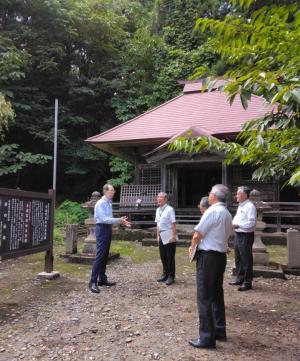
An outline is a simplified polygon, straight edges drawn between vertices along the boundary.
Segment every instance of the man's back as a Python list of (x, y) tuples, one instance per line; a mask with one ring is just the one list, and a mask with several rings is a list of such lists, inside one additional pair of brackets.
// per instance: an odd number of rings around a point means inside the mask
[(203, 250), (212, 250), (220, 252), (227, 252), (227, 244), (229, 236), (232, 234), (232, 217), (230, 213), (226, 207), (224, 203), (219, 202), (214, 204), (206, 211), (201, 219), (200, 223), (195, 227), (195, 230), (202, 234), (202, 239), (198, 249)]

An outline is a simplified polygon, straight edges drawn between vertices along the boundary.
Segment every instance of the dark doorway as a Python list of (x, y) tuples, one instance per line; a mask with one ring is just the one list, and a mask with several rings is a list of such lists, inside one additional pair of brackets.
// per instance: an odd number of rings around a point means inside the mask
[(217, 166), (196, 167), (192, 167), (178, 168), (178, 208), (194, 208), (198, 205), (201, 198), (207, 195), (213, 185), (220, 183), (222, 183), (222, 174), (221, 165), (215, 165)]

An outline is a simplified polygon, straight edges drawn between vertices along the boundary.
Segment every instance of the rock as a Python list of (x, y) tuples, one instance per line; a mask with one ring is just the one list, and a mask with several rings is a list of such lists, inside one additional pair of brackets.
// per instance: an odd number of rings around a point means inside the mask
[(131, 343), (133, 340), (133, 338), (129, 337), (127, 338), (126, 338), (125, 342), (127, 343)]
[(154, 353), (153, 352), (152, 357), (154, 360), (159, 360), (160, 358), (160, 357), (159, 353)]
[(98, 329), (96, 328), (92, 328), (91, 331), (92, 333), (96, 334), (98, 331)]

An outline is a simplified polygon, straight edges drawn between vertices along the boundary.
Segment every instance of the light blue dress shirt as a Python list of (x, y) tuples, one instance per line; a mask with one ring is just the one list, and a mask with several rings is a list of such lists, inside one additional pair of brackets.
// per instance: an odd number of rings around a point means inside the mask
[(119, 224), (120, 222), (120, 218), (115, 218), (113, 217), (112, 208), (112, 201), (110, 200), (105, 196), (104, 196), (99, 200), (98, 200), (95, 206), (94, 211), (94, 215), (95, 223), (98, 224)]
[(232, 217), (224, 203), (219, 202), (210, 206), (203, 215), (201, 219), (199, 224), (193, 229), (198, 232), (203, 236), (199, 245), (198, 244), (198, 249), (208, 251), (210, 250), (225, 253), (227, 250), (228, 244), (228, 240), (229, 236), (233, 233), (232, 226)]

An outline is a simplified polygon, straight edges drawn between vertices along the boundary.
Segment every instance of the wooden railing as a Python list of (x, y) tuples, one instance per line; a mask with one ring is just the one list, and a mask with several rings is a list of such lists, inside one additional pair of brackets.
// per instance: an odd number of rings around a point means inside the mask
[[(300, 202), (267, 202), (272, 207), (263, 211), (263, 219), (266, 223), (266, 228), (273, 229), (279, 232), (291, 228), (300, 229)], [(199, 212), (196, 208), (180, 208), (176, 210), (176, 217), (179, 224), (196, 224), (199, 220), (201, 216)], [(153, 204), (151, 208), (138, 210), (136, 207), (127, 208), (126, 212), (142, 215), (144, 214), (151, 215), (153, 214), (153, 221), (149, 220), (143, 221), (144, 220), (137, 221), (133, 221), (133, 224), (142, 225), (147, 225), (154, 224), (154, 215), (156, 204)], [(117, 215), (124, 213), (124, 209), (122, 210), (119, 203), (113, 203), (114, 214)], [(235, 214), (237, 205), (230, 208), (231, 213)]]
[[(289, 228), (293, 228), (300, 229), (300, 202), (267, 202), (271, 207), (271, 209), (264, 210), (263, 215), (263, 220), (266, 221), (268, 228), (276, 228), (277, 231), (281, 231), (281, 229), (285, 230)], [(270, 223), (269, 220), (274, 220), (274, 222)]]

